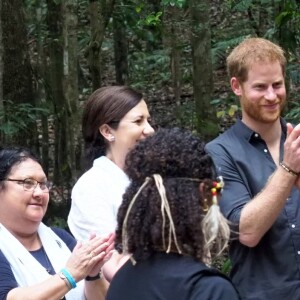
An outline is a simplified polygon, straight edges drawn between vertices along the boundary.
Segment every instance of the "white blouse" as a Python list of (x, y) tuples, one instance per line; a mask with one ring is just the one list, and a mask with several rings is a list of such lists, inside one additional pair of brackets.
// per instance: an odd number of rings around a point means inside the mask
[(101, 236), (115, 231), (117, 223), (116, 219), (117, 215), (118, 209), (122, 201), (122, 196), (124, 193), (130, 182), (126, 174), (114, 163), (105, 156), (102, 156), (94, 160), (92, 168), (83, 174), (76, 183), (72, 191), (72, 200), (71, 207), (68, 218), (68, 225), (70, 230), (76, 239), (84, 241), (89, 238), (90, 233), (95, 233)]

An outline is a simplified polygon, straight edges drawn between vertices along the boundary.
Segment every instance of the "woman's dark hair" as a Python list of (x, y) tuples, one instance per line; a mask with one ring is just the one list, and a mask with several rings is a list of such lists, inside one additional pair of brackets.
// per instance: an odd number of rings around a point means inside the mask
[(40, 161), (38, 157), (30, 150), (26, 148), (20, 147), (0, 147), (0, 188), (4, 188), (4, 184), (3, 180), (7, 179), (7, 178), (11, 171), (13, 167), (19, 164), (28, 159), (33, 159), (31, 160), (38, 162), (40, 165)]
[[(162, 200), (154, 179), (157, 173), (162, 179), (176, 232), (178, 245), (183, 254), (191, 255), (199, 260), (203, 259), (204, 243), (205, 245), (201, 224), (204, 215), (203, 208), (204, 195), (200, 194), (199, 185), (201, 181), (206, 182), (209, 186), (215, 178), (214, 166), (211, 157), (204, 151), (204, 144), (200, 138), (185, 130), (177, 128), (171, 129), (160, 129), (153, 135), (141, 141), (128, 153), (125, 163), (125, 171), (132, 182), (123, 197), (123, 201), (118, 211), (118, 224), (116, 234), (116, 247), (121, 253), (124, 234), (123, 225), (128, 209), (130, 210), (126, 224), (127, 250), (138, 260), (146, 257), (155, 251), (165, 251), (163, 235), (168, 238), (170, 226), (170, 220), (166, 218), (166, 224), (164, 233), (163, 219), (161, 209)], [(130, 204), (139, 190), (135, 203), (129, 208)], [(148, 176), (149, 183), (139, 191)], [(173, 240), (171, 251), (177, 251)]]
[(129, 87), (125, 86), (109, 86), (100, 88), (93, 92), (87, 101), (84, 108), (82, 122), (82, 129), (85, 146), (87, 167), (91, 167), (94, 159), (106, 154), (106, 141), (99, 131), (99, 127), (104, 124), (107, 124), (114, 129), (117, 129), (120, 121), (124, 116), (142, 100), (143, 95)]

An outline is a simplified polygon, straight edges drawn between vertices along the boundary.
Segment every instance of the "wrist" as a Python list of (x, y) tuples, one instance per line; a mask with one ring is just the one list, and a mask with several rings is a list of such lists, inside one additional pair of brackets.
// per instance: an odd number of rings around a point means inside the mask
[(103, 278), (103, 277), (101, 270), (99, 273), (94, 276), (89, 276), (89, 275), (84, 279), (87, 281), (93, 281), (98, 280)]
[(278, 164), (286, 171), (286, 172), (294, 176), (298, 176), (299, 174), (299, 172), (297, 172), (292, 169), (282, 161)]
[(70, 286), (72, 288), (76, 288), (77, 285), (75, 280), (69, 271), (65, 268), (64, 268), (60, 271), (59, 275), (64, 281), (66, 278), (66, 284), (68, 281), (68, 286)]
[(56, 274), (64, 281), (64, 282), (70, 291), (72, 288), (72, 287), (67, 278), (62, 272), (60, 272)]

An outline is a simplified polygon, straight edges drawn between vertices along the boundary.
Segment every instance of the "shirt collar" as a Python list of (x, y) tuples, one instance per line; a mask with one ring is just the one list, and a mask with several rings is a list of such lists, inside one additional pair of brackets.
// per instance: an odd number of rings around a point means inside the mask
[[(239, 136), (250, 142), (252, 138), (256, 138), (257, 140), (258, 135), (260, 138), (260, 134), (256, 132), (251, 129), (244, 123), (239, 119), (238, 119), (233, 128), (234, 130), (238, 135)], [(280, 118), (280, 122), (282, 131), (285, 139), (287, 130), (286, 121), (282, 118)]]

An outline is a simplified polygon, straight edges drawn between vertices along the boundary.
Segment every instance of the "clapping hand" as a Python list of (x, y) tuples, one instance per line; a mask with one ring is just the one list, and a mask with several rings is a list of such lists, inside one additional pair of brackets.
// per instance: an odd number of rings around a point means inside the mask
[(70, 273), (71, 273), (75, 280), (77, 282), (83, 279), (87, 276), (95, 276), (100, 272), (101, 268), (106, 261), (111, 257), (114, 246), (114, 240), (115, 236), (114, 234), (110, 234), (104, 237), (97, 237), (96, 234), (91, 234), (91, 235), (88, 241), (84, 243), (79, 241), (75, 247), (68, 261), (67, 262), (66, 267)]

